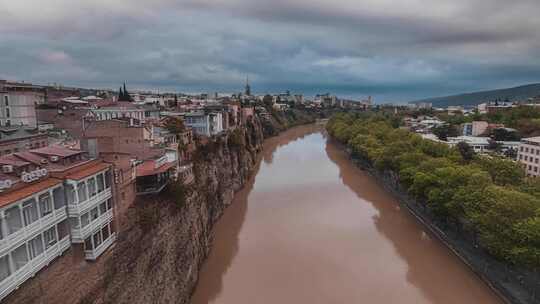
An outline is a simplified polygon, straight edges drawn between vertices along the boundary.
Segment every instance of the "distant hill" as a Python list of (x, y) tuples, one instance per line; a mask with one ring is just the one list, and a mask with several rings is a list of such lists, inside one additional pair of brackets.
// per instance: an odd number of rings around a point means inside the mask
[(463, 106), (472, 106), (480, 104), (487, 101), (503, 100), (507, 99), (511, 101), (516, 101), (525, 100), (532, 97), (540, 96), (540, 83), (532, 84), (510, 88), (485, 91), (455, 95), (451, 96), (430, 98), (408, 102), (411, 103), (418, 103), (423, 102), (432, 103), (434, 107), (442, 107), (462, 105)]

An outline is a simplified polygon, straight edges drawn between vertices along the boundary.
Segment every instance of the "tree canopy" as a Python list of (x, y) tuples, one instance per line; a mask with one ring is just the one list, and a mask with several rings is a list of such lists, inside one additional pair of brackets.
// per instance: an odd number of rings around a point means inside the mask
[(457, 223), (465, 223), (465, 227), (478, 235), (481, 246), (495, 256), (512, 263), (540, 267), (540, 181), (526, 178), (523, 169), (516, 163), (505, 158), (475, 155), (470, 146), (462, 143), (453, 148), (444, 144), (424, 139), (413, 133), (395, 127), (389, 118), (379, 114), (349, 114), (342, 113), (334, 115), (327, 125), (327, 130), (331, 136), (350, 147), (354, 157), (360, 158), (381, 171), (391, 171), (398, 175), (399, 181), (409, 194), (434, 212), (438, 217)]

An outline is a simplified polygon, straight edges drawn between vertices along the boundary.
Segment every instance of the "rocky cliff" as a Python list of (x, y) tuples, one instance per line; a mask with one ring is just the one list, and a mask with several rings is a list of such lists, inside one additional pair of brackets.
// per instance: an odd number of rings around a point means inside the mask
[(194, 163), (195, 182), (186, 187), (178, 185), (172, 186), (168, 193), (155, 200), (139, 201), (129, 212), (131, 226), (118, 240), (113, 254), (106, 263), (105, 274), (88, 296), (82, 298), (80, 303), (189, 303), (191, 294), (197, 282), (199, 270), (210, 250), (212, 242), (212, 227), (232, 201), (234, 195), (245, 183), (252, 173), (257, 154), (262, 149), (263, 135), (261, 125), (256, 121), (245, 128), (241, 128), (199, 146)]
[(46, 303), (188, 303), (198, 279), (199, 271), (211, 248), (213, 226), (233, 200), (235, 192), (241, 189), (252, 175), (258, 154), (261, 150), (264, 138), (274, 135), (291, 126), (314, 121), (318, 114), (282, 113), (263, 123), (257, 118), (247, 124), (211, 140), (197, 142), (197, 149), (193, 160), (195, 181), (186, 187), (181, 183), (170, 185), (168, 190), (160, 196), (139, 198), (127, 212), (126, 227), (120, 231), (113, 249), (105, 253), (94, 263), (85, 262), (78, 251), (70, 250), (2, 302), (13, 304)]

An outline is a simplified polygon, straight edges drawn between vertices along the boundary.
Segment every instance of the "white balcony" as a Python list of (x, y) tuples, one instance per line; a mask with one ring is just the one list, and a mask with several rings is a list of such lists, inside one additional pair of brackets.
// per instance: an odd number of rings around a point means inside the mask
[(86, 238), (92, 234), (95, 230), (112, 221), (113, 215), (113, 209), (111, 209), (106, 212), (98, 217), (98, 218), (87, 225), (83, 228), (73, 229), (71, 230), (72, 240), (73, 243), (83, 243)]
[(109, 238), (104, 241), (96, 248), (92, 250), (86, 250), (85, 253), (85, 258), (88, 260), (95, 260), (116, 241), (116, 235), (117, 234), (113, 233), (109, 236)]
[(31, 224), (27, 226), (23, 227), (14, 233), (8, 235), (1, 240), (0, 241), (0, 256), (4, 255), (8, 251), (13, 248), (17, 247), (24, 242), (32, 238), (36, 235), (48, 229), (67, 218), (65, 208), (60, 208), (45, 216), (40, 218)]
[(109, 188), (97, 194), (93, 197), (88, 199), (84, 202), (77, 204), (68, 204), (68, 214), (71, 216), (79, 216), (86, 212), (92, 208), (98, 205), (102, 202), (112, 197), (112, 193), (111, 188)]
[(35, 275), (40, 270), (49, 264), (54, 259), (70, 248), (70, 243), (69, 236), (67, 236), (58, 242), (30, 261), (24, 266), (12, 274), (7, 278), (0, 282), (0, 301), (4, 299), (7, 295), (16, 289), (27, 280)]

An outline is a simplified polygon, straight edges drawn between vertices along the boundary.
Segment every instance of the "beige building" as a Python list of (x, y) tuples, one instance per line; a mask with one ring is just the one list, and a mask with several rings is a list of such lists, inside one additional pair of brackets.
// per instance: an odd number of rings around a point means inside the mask
[(518, 160), (523, 166), (526, 172), (527, 176), (531, 176), (536, 177), (540, 176), (540, 137), (534, 137), (522, 139), (519, 147), (518, 156)]

